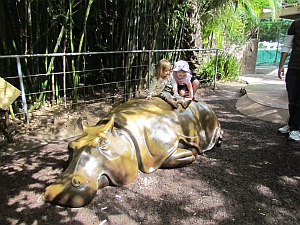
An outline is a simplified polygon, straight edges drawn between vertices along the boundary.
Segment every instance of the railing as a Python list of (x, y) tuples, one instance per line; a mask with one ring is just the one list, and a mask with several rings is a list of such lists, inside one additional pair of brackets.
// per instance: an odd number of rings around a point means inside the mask
[[(42, 96), (43, 101), (48, 101), (52, 104), (61, 104), (67, 107), (75, 104), (90, 103), (97, 101), (106, 100), (110, 99), (113, 103), (116, 98), (120, 98), (124, 101), (133, 98), (142, 96), (150, 82), (150, 76), (158, 60), (162, 58), (173, 58), (172, 62), (180, 58), (184, 54), (191, 52), (195, 55), (200, 55), (197, 58), (197, 63), (203, 63), (215, 58), (214, 72), (214, 76), (200, 81), (200, 83), (208, 83), (212, 84), (216, 87), (218, 56), (219, 49), (211, 48), (213, 49), (187, 49), (165, 50), (146, 50), (124, 51), (98, 52), (72, 53), (36, 54), (16, 55), (4, 55), (0, 56), (0, 63), (6, 63), (6, 60), (10, 60), (10, 65), (14, 68), (11, 76), (2, 77), (6, 80), (21, 90), (21, 97), (19, 101), (22, 105), (22, 113), (27, 124), (29, 123), (28, 113), (33, 111), (38, 98), (37, 96)], [(21, 60), (31, 64), (33, 69), (39, 60), (45, 63), (45, 72), (32, 74), (24, 74), (24, 67)], [(83, 69), (78, 71), (72, 70), (69, 63), (76, 57), (84, 57), (84, 62)], [(45, 85), (37, 91), (31, 91), (26, 84), (27, 80), (36, 80), (33, 82), (37, 87), (37, 80), (44, 81)], [(70, 85), (74, 80), (75, 74), (79, 75), (80, 79), (77, 86)], [(72, 99), (75, 90), (81, 96), (75, 103)], [(116, 61), (115, 58), (122, 62), (119, 66), (109, 62), (102, 62), (106, 60)], [(53, 60), (53, 68), (49, 68), (49, 59)], [(99, 66), (96, 66), (95, 60), (99, 60)]]

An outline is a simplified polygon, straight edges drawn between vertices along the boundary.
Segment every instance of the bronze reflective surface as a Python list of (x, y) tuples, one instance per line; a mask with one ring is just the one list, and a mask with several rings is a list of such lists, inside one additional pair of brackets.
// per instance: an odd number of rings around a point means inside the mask
[(153, 172), (159, 168), (172, 168), (185, 166), (195, 161), (197, 155), (205, 151), (212, 149), (216, 144), (220, 144), (222, 133), (218, 119), (212, 110), (203, 102), (192, 102), (186, 110), (181, 107), (174, 110), (169, 104), (159, 98), (154, 98), (150, 101), (145, 99), (137, 99), (129, 101), (115, 108), (105, 117), (94, 126), (89, 126), (83, 125), (83, 134), (77, 139), (69, 143), (70, 156), (68, 168), (58, 177), (56, 181), (47, 188), (44, 194), (44, 201), (59, 205), (71, 207), (80, 207), (89, 204), (95, 196), (98, 189), (109, 185), (118, 186), (126, 185), (136, 178), (139, 170), (145, 173), (149, 173)]

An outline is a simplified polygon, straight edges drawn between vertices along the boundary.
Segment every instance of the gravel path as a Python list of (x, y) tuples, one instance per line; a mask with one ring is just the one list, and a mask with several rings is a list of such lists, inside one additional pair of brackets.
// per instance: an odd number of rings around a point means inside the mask
[[(237, 83), (220, 84), (217, 90), (212, 90), (208, 88), (198, 90), (197, 95), (215, 110), (224, 131), (224, 136), (222, 146), (209, 151), (198, 157), (196, 162), (189, 166), (177, 169), (159, 170), (150, 174), (139, 173), (137, 179), (128, 185), (121, 187), (109, 187), (99, 190), (92, 203), (85, 207), (72, 209), (52, 205), (42, 202), (40, 198), (46, 186), (53, 182), (66, 166), (67, 152), (67, 144), (79, 133), (77, 123), (83, 117), (95, 123), (100, 110), (106, 111), (99, 103), (98, 108), (94, 106), (82, 114), (66, 113), (58, 113), (46, 115), (44, 123), (35, 123), (34, 127), (26, 128), (26, 132), (15, 132), (16, 142), (11, 144), (1, 141), (1, 186), (0, 209), (1, 213), (0, 224), (44, 225), (61, 224), (79, 225), (122, 224), (161, 224), (242, 225), (258, 225), (262, 224), (273, 225), (287, 225), (300, 224), (300, 170), (299, 166), (300, 152), (300, 143), (287, 141), (287, 136), (278, 134), (277, 130), (280, 125), (246, 116), (240, 113), (235, 107), (237, 101), (241, 96), (239, 91), (243, 84)], [(74, 121), (68, 124), (64, 121)], [(15, 125), (16, 129), (21, 125)]]

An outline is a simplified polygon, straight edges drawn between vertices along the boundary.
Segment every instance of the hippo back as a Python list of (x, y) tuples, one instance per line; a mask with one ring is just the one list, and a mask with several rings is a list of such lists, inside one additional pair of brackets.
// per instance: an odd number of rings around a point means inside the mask
[(118, 128), (126, 130), (130, 135), (134, 142), (139, 159), (139, 169), (144, 172), (151, 172), (159, 167), (176, 149), (180, 143), (187, 147), (195, 148), (199, 154), (214, 147), (221, 130), (218, 120), (215, 114), (204, 102), (198, 101), (193, 101), (186, 110), (181, 107), (177, 109), (173, 109), (171, 105), (159, 98), (153, 98), (153, 100), (139, 99), (131, 100), (115, 108), (105, 117), (98, 123), (98, 125), (107, 123), (113, 115), (114, 119), (114, 126)]
[(98, 188), (102, 188), (110, 185), (120, 186), (130, 183), (137, 175), (139, 170), (146, 173), (150, 173), (160, 168), (173, 168), (187, 165), (195, 161), (197, 154), (201, 154), (202, 152), (213, 148), (221, 134), (221, 129), (218, 121), (212, 110), (203, 102), (192, 102), (186, 110), (181, 107), (175, 110), (167, 103), (159, 98), (153, 98), (153, 100), (138, 99), (129, 101), (115, 108), (95, 126), (88, 127), (83, 124), (83, 134), (75, 140), (69, 143), (69, 149), (71, 154), (68, 168), (47, 188), (43, 196), (44, 201), (59, 205), (71, 207), (80, 207), (90, 203), (95, 196)]

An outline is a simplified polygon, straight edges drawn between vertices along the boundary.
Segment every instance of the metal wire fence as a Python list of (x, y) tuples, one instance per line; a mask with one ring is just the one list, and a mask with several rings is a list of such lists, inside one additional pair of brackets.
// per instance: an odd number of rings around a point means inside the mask
[[(4, 55), (0, 56), (0, 64), (8, 66), (9, 75), (4, 76), (0, 74), (1, 77), (21, 90), (20, 98), (17, 99), (17, 103), (21, 110), (18, 114), (23, 115), (26, 122), (29, 123), (28, 113), (31, 113), (35, 109), (34, 105), (38, 102), (48, 102), (53, 105), (61, 105), (66, 108), (82, 104), (88, 104), (100, 101), (111, 101), (112, 104), (117, 100), (122, 102), (132, 98), (142, 97), (150, 83), (150, 78), (158, 61), (162, 58), (170, 59), (173, 62), (184, 57), (184, 55), (192, 53), (198, 57), (195, 60), (195, 64), (199, 65), (210, 60), (215, 63), (212, 67), (214, 71), (214, 76), (202, 79), (199, 76), (200, 83), (204, 84), (214, 85), (215, 89), (218, 67), (218, 54), (220, 50), (214, 48), (212, 49), (187, 49), (165, 50), (146, 50), (124, 51), (96, 52), (74, 53), (35, 54), (17, 55)], [(24, 73), (24, 61), (31, 66), (35, 73)], [(41, 62), (45, 64), (44, 72), (36, 68), (40, 68)], [(81, 56), (81, 65), (76, 67), (74, 65)], [(192, 71), (196, 75), (201, 69), (195, 67)], [(74, 100), (75, 92), (78, 98)], [(81, 68), (83, 69), (77, 70), (73, 68)], [(77, 83), (75, 83), (75, 76), (77, 79)], [(27, 85), (31, 82), (31, 86)]]

